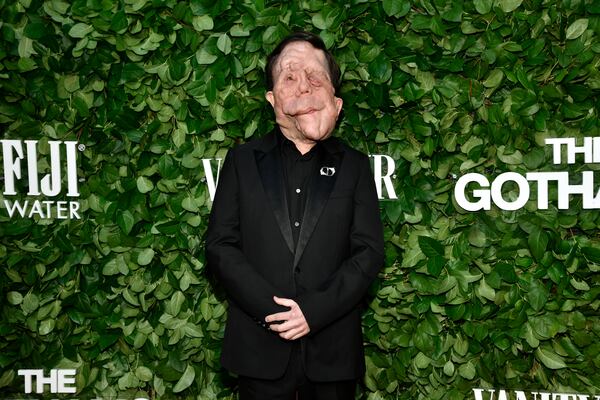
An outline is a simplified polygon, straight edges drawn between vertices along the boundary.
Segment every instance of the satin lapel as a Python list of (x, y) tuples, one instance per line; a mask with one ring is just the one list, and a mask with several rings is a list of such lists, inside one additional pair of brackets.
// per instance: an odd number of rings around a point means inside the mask
[(288, 210), (281, 159), (277, 146), (275, 146), (267, 152), (256, 151), (255, 155), (259, 173), (260, 174), (264, 190), (286, 243), (291, 252), (294, 253), (293, 239)]
[[(294, 268), (296, 267), (314, 230), (319, 218), (335, 184), (340, 168), (343, 152), (331, 153), (327, 151), (323, 151), (319, 159), (308, 188), (307, 198), (302, 225), (299, 235), (294, 260)], [(322, 167), (333, 167), (335, 172), (329, 176), (321, 173)], [(324, 173), (330, 173), (325, 170)]]

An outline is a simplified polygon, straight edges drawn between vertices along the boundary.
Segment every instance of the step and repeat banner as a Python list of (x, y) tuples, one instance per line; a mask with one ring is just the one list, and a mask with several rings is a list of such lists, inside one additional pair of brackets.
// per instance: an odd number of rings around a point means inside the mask
[(385, 229), (385, 265), (366, 297), (362, 322), (367, 368), (357, 396), (367, 399), (600, 400), (600, 3), (592, 0), (537, 1), (509, 0), (397, 0), (340, 2), (204, 1), (0, 0), (0, 399), (155, 399), (162, 398), (237, 399), (236, 379), (220, 367), (219, 360), (227, 307), (223, 291), (205, 267), (204, 235), (224, 156), (231, 147), (270, 132), (275, 118), (265, 98), (265, 56), (290, 32), (303, 29), (320, 35), (342, 66), (343, 120), (334, 134), (370, 156)]

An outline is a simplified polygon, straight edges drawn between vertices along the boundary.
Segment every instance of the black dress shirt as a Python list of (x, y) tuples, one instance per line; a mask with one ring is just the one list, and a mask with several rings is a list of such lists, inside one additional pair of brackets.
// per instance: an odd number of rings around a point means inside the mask
[(319, 142), (308, 152), (303, 155), (298, 150), (293, 142), (289, 140), (282, 134), (279, 134), (279, 141), (282, 159), (286, 193), (290, 222), (292, 229), (294, 244), (297, 244), (298, 238), (303, 221), (303, 217), (306, 203), (308, 184), (313, 171), (316, 167), (317, 153), (322, 150)]

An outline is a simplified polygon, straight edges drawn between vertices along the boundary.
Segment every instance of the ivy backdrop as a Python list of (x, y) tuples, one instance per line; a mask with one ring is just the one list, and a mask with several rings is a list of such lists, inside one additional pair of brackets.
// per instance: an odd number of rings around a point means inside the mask
[(579, 170), (598, 170), (598, 165), (554, 166), (545, 137), (599, 136), (600, 42), (600, 2), (592, 0), (355, 0), (347, 2), (298, 1), (151, 0), (0, 0), (0, 133), (3, 139), (38, 139), (40, 173), (48, 170), (48, 140), (76, 140), (86, 148), (77, 155), (83, 218), (70, 220), (9, 219), (2, 203), (0, 210), (0, 393), (13, 397), (23, 396), (23, 378), (15, 374), (18, 368), (77, 368), (78, 397), (235, 399), (235, 380), (219, 367), (220, 342), (227, 310), (221, 291), (205, 270), (203, 241), (210, 205), (201, 159), (222, 157), (231, 146), (269, 132), (275, 119), (264, 98), (263, 72), (266, 55), (287, 33), (301, 28), (320, 34), (342, 65), (345, 117), (337, 134), (365, 153), (390, 155), (397, 161), (394, 182), (398, 200), (381, 201), (386, 241), (386, 265), (370, 292), (363, 322), (368, 369), (360, 394), (369, 399), (470, 399), (475, 386), (600, 394), (600, 246), (598, 210), (582, 210), (580, 195), (572, 198), (570, 210), (556, 210), (556, 188), (551, 188), (551, 209), (535, 210), (535, 189), (527, 207), (516, 211), (463, 212), (451, 195), (458, 176), (475, 171), (492, 177), (504, 172), (570, 170), (576, 181)]

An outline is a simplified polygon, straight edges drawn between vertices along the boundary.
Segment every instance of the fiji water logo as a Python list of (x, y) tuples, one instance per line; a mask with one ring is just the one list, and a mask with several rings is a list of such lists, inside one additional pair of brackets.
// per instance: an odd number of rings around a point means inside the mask
[[(2, 139), (0, 143), (2, 150), (2, 175), (0, 175), (0, 185), (2, 185), (3, 204), (9, 218), (74, 219), (80, 219), (80, 203), (76, 199), (80, 196), (77, 175), (77, 153), (84, 150), (85, 146), (74, 141), (48, 141), (49, 152), (47, 158), (50, 171), (44, 174), (39, 170), (40, 162), (40, 157), (37, 140), (22, 140)], [(69, 200), (57, 200), (57, 196), (65, 197)], [(23, 189), (19, 182), (25, 183), (27, 188)]]

